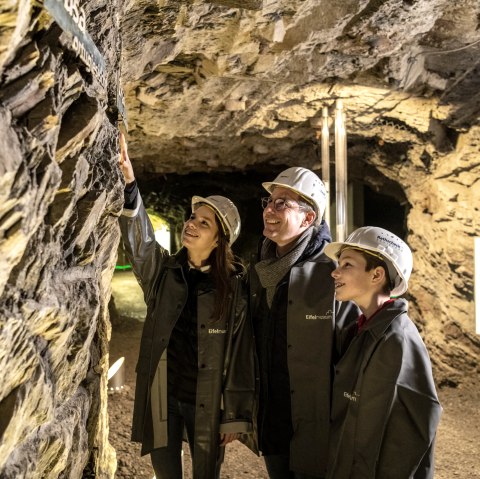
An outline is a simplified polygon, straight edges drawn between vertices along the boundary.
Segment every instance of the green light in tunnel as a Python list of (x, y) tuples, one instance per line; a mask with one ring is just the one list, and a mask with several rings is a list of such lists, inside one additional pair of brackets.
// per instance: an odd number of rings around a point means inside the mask
[(115, 268), (115, 270), (122, 270), (131, 269), (131, 265), (116, 265)]

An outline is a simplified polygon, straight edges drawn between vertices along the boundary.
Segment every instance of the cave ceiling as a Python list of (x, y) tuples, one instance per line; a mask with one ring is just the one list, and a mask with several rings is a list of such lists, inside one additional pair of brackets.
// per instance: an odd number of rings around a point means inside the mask
[(346, 110), (349, 160), (366, 159), (381, 147), (384, 157), (393, 164), (411, 154), (433, 156), (454, 150), (457, 134), (477, 124), (480, 107), (480, 2), (476, 0), (369, 0), (351, 0), (336, 2), (322, 0), (168, 1), (131, 0), (125, 3), (122, 28), (122, 82), (128, 115), (129, 149), (138, 177), (156, 174), (203, 172), (231, 172), (293, 164), (319, 168), (316, 132), (323, 106), (333, 114), (336, 99), (341, 99)]

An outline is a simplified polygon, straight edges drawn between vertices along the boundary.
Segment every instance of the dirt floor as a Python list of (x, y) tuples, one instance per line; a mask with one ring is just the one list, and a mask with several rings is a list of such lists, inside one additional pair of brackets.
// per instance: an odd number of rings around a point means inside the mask
[[(469, 384), (460, 384), (455, 388), (443, 388), (438, 391), (444, 411), (438, 433), (436, 452), (436, 479), (480, 479), (480, 415), (479, 411), (480, 399), (480, 380)], [(135, 369), (142, 325), (138, 320), (124, 318), (114, 325), (111, 343), (111, 365), (118, 357), (125, 356), (126, 385), (123, 391), (109, 395), (110, 441), (116, 450), (118, 466), (115, 478), (136, 479), (152, 479), (154, 475), (148, 456), (140, 457), (138, 444), (130, 442), (130, 424), (133, 407)], [(263, 460), (257, 457), (237, 441), (227, 446), (225, 462), (222, 471), (222, 479), (262, 479), (267, 478)], [(190, 455), (186, 446), (184, 458), (185, 468), (185, 479), (191, 479)]]

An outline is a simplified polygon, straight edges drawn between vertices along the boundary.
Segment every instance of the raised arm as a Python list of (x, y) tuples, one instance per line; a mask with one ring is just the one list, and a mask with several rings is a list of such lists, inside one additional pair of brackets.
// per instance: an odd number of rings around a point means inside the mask
[(120, 143), (120, 147), (119, 164), (125, 180), (125, 184), (129, 184), (136, 180), (135, 179), (133, 168), (132, 164), (129, 158), (126, 141), (123, 133), (120, 133), (120, 137), (119, 139)]
[(126, 255), (133, 268), (136, 277), (143, 290), (147, 304), (154, 291), (154, 279), (158, 277), (158, 273), (164, 261), (169, 257), (169, 253), (156, 242), (153, 228), (144, 206), (136, 184), (132, 165), (128, 155), (126, 142), (123, 134), (120, 134), (120, 147), (119, 164), (126, 182), (125, 193), (125, 203), (123, 212), (119, 219), (120, 228)]

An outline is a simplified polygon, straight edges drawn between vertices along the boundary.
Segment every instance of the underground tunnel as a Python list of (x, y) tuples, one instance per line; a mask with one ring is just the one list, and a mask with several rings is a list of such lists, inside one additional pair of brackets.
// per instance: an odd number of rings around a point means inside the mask
[[(119, 130), (124, 131), (137, 182), (146, 206), (169, 226), (171, 251), (180, 248), (179, 229), (190, 212), (191, 196), (218, 194), (230, 197), (238, 206), (243, 230), (233, 249), (248, 266), (257, 250), (262, 231), (261, 185), (292, 165), (309, 168), (322, 177), (322, 124), (327, 127), (330, 174), (329, 223), (334, 239), (337, 233), (335, 114), (339, 103), (343, 105), (347, 169), (347, 233), (365, 224), (387, 228), (406, 241), (413, 253), (414, 265), (407, 295), (409, 313), (428, 349), (443, 412), (436, 444), (436, 478), (480, 478), (478, 447), (480, 440), (478, 360), (480, 348), (479, 252), (480, 162), (480, 5), (478, 1), (415, 0), (327, 2), (323, 0), (130, 0), (13, 0), (0, 6), (0, 384), (0, 478), (153, 478), (150, 462), (129, 439), (134, 389), (135, 369), (145, 308), (122, 248), (118, 223), (124, 203), (124, 179), (118, 166)], [(267, 478), (263, 462), (237, 441), (228, 446), (222, 477)], [(125, 388), (118, 392), (108, 391), (108, 367), (125, 355)], [(118, 278), (126, 280), (126, 290), (115, 289)], [(186, 479), (191, 472), (185, 459)]]

